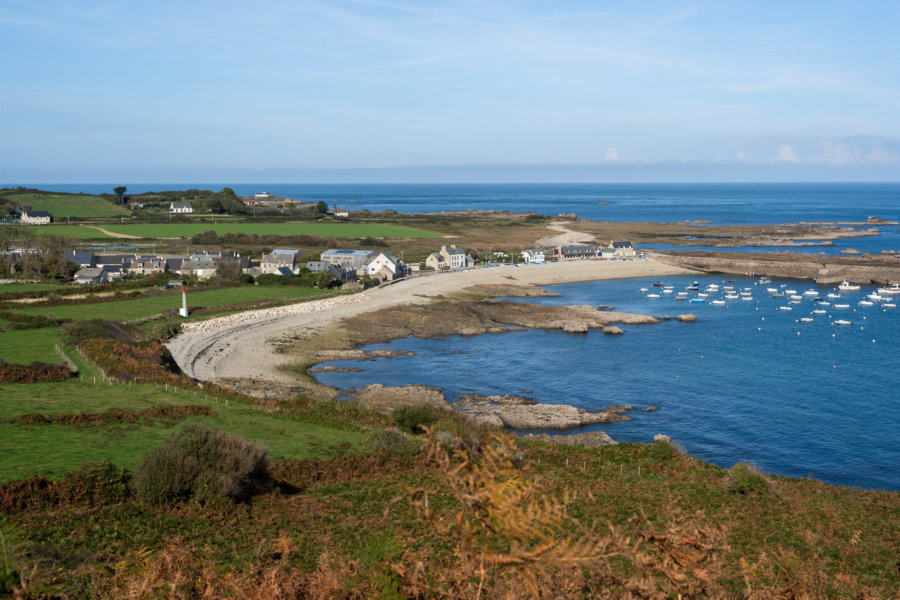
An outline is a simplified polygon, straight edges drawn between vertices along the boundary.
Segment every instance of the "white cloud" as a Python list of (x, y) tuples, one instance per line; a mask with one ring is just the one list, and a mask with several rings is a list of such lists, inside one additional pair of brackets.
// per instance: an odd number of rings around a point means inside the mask
[(779, 147), (777, 160), (787, 162), (793, 163), (797, 163), (798, 161), (794, 147), (789, 145), (783, 145)]
[(610, 161), (618, 161), (620, 157), (618, 152), (615, 147), (609, 147), (606, 151), (605, 156), (605, 160)]

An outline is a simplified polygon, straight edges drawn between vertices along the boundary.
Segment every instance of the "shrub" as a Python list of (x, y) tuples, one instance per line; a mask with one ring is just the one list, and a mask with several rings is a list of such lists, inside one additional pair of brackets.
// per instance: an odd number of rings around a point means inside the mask
[(409, 433), (418, 434), (422, 433), (422, 425), (430, 427), (438, 421), (447, 417), (449, 410), (432, 405), (424, 404), (419, 405), (414, 405), (400, 406), (393, 411), (392, 417), (397, 424)]
[(271, 484), (265, 448), (255, 443), (224, 432), (193, 423), (184, 426), (158, 447), (150, 451), (135, 469), (134, 484), (138, 498), (154, 505), (193, 498), (203, 501), (218, 500), (242, 501), (268, 488)]
[(377, 431), (370, 439), (369, 445), (375, 450), (382, 450), (394, 455), (411, 457), (417, 454), (421, 445), (419, 441), (414, 437), (396, 428), (388, 428), (386, 429)]
[(725, 482), (726, 490), (732, 493), (743, 494), (748, 494), (754, 492), (762, 493), (768, 490), (768, 481), (763, 473), (754, 465), (744, 462), (738, 462), (729, 470)]
[(8, 363), (0, 365), (0, 383), (23, 383), (56, 382), (68, 380), (75, 375), (64, 365), (49, 363), (34, 362), (29, 365), (11, 364)]

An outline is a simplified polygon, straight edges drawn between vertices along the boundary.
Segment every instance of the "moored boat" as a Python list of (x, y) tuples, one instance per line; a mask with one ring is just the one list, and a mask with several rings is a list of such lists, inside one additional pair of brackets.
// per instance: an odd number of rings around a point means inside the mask
[(833, 320), (833, 325), (842, 326), (848, 326), (852, 324), (852, 322), (848, 320), (843, 320), (839, 319), (834, 321)]
[(846, 291), (852, 291), (859, 290), (860, 286), (849, 283), (847, 280), (843, 280), (841, 284), (838, 287), (839, 290)]
[(878, 293), (882, 294), (891, 295), (895, 295), (900, 294), (900, 283), (892, 283), (890, 287), (884, 288), (878, 288)]

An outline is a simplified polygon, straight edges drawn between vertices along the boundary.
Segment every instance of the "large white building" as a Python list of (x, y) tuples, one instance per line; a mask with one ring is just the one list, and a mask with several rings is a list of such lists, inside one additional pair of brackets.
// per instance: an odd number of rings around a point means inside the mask
[(20, 222), (24, 224), (41, 225), (50, 224), (52, 220), (52, 216), (46, 211), (30, 210), (21, 212)]

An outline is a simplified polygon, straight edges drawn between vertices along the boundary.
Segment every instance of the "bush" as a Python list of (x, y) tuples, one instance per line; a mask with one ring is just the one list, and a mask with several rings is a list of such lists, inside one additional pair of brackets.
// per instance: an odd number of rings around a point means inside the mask
[(148, 453), (135, 469), (134, 482), (137, 498), (152, 504), (160, 504), (194, 498), (203, 501), (243, 501), (255, 494), (266, 490), (271, 484), (265, 448), (255, 443), (224, 432), (193, 423), (184, 426), (161, 445)]
[(743, 494), (747, 494), (755, 492), (762, 493), (768, 490), (768, 481), (763, 473), (755, 466), (745, 462), (738, 462), (729, 470), (725, 482), (726, 490), (732, 493)]
[(438, 421), (447, 417), (448, 410), (437, 406), (425, 404), (415, 405), (400, 406), (393, 411), (392, 416), (396, 424), (411, 434), (419, 434), (423, 432), (421, 425), (430, 427)]
[(375, 450), (382, 450), (394, 455), (411, 457), (416, 455), (420, 449), (421, 445), (417, 438), (396, 428), (388, 428), (386, 429), (377, 431), (370, 439), (369, 445)]
[(0, 367), (0, 383), (41, 383), (65, 381), (75, 376), (65, 365), (49, 363), (33, 362), (28, 365), (10, 364), (4, 362)]

